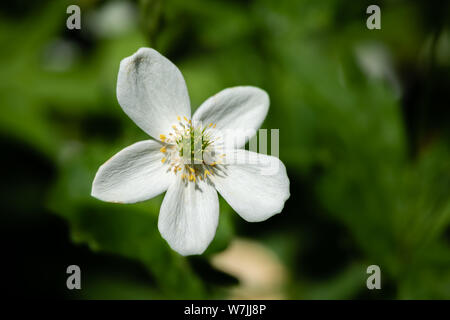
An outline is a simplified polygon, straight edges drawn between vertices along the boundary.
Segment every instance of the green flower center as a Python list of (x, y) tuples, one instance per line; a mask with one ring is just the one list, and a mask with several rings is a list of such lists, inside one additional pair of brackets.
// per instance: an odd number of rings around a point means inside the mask
[(206, 128), (195, 128), (191, 125), (187, 127), (183, 134), (177, 138), (176, 143), (178, 147), (180, 157), (184, 159), (185, 163), (187, 162), (192, 164), (197, 163), (203, 163), (203, 153), (206, 149), (212, 142), (211, 138), (209, 134), (205, 132)]

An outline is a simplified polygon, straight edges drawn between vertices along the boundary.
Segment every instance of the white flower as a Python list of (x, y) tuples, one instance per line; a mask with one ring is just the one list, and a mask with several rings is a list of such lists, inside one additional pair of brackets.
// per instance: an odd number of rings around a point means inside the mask
[[(100, 167), (92, 184), (92, 196), (107, 202), (132, 203), (147, 200), (167, 191), (160, 210), (158, 225), (160, 233), (173, 249), (183, 255), (202, 254), (214, 237), (218, 223), (219, 205), (217, 191), (241, 217), (250, 222), (263, 221), (282, 210), (285, 202), (289, 197), (289, 181), (283, 163), (277, 158), (240, 149), (245, 145), (246, 139), (240, 139), (237, 148), (228, 148), (226, 141), (235, 141), (240, 132), (248, 130), (255, 131), (260, 127), (268, 111), (269, 99), (266, 92), (256, 87), (244, 86), (225, 89), (207, 100), (200, 106), (191, 119), (190, 102), (184, 78), (176, 66), (153, 49), (141, 48), (133, 55), (121, 61), (118, 77), (117, 90), (118, 101), (125, 112), (140, 128), (155, 139), (138, 142), (122, 150)], [(268, 175), (261, 174), (261, 170), (268, 167), (277, 168), (276, 174)]]

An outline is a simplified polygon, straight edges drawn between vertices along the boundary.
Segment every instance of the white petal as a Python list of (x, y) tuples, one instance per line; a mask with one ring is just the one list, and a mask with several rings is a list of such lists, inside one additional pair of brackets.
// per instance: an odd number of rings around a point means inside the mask
[(199, 180), (195, 183), (182, 181), (181, 179), (177, 179), (169, 188), (166, 194), (161, 207), (158, 224), (159, 230), (162, 236), (168, 243), (172, 249), (183, 255), (202, 254), (214, 237), (218, 225), (219, 205), (217, 193), (213, 186), (205, 181)]
[(120, 151), (100, 167), (96, 174), (92, 187), (92, 196), (104, 201), (123, 203), (133, 203), (146, 200), (154, 197), (165, 191), (172, 182), (175, 177), (174, 173), (168, 172), (168, 165), (161, 162), (163, 155), (159, 150), (162, 146), (158, 141), (148, 140), (136, 143)]
[(190, 118), (190, 105), (188, 93), (184, 79), (178, 68), (166, 58), (153, 49), (147, 48), (141, 48), (135, 54), (122, 60), (120, 64), (117, 85), (117, 96), (119, 103), (127, 115), (143, 130), (155, 139), (159, 139), (160, 134), (166, 135), (171, 129), (172, 125), (177, 122), (177, 116)]
[(290, 197), (289, 186), (289, 181), (284, 164), (276, 157), (260, 154), (244, 150), (234, 150), (226, 153), (225, 160), (227, 164), (223, 166), (223, 170), (218, 170), (211, 178), (214, 183), (217, 190), (230, 205), (241, 217), (250, 222), (256, 222), (265, 220), (274, 215), (282, 211), (285, 201)]
[(263, 90), (255, 87), (247, 86), (240, 86), (226, 89), (211, 97), (202, 104), (195, 113), (193, 117), (193, 122), (197, 124), (201, 122), (203, 125), (216, 124), (216, 129), (221, 132), (225, 143), (232, 143), (231, 147), (238, 148), (242, 147), (250, 137), (254, 135), (263, 122), (267, 114), (270, 102), (268, 94)]

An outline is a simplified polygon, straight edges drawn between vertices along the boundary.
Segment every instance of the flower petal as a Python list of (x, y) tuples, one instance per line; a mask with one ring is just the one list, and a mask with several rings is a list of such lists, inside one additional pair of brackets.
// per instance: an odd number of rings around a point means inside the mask
[(176, 123), (178, 116), (190, 118), (190, 105), (188, 93), (184, 79), (178, 68), (166, 58), (153, 49), (147, 48), (140, 48), (135, 54), (122, 60), (120, 64), (117, 85), (117, 96), (119, 103), (127, 115), (144, 131), (156, 139), (160, 139), (161, 134), (165, 135), (171, 130), (171, 126)]
[(221, 91), (208, 99), (198, 108), (193, 117), (193, 122), (198, 124), (200, 122), (207, 126), (211, 123), (216, 124), (216, 128), (223, 135), (226, 143), (231, 143), (233, 148), (239, 148), (243, 146), (249, 138), (255, 134), (263, 122), (267, 114), (270, 102), (268, 94), (264, 90), (251, 86), (240, 86), (226, 89)]
[(217, 193), (213, 186), (203, 180), (197, 180), (197, 182), (186, 182), (178, 178), (169, 188), (166, 194), (161, 207), (158, 224), (159, 230), (162, 236), (168, 243), (172, 249), (183, 255), (202, 254), (214, 237), (218, 223), (219, 205)]
[(211, 178), (214, 183), (217, 190), (221, 195), (241, 217), (250, 222), (256, 222), (265, 220), (274, 215), (282, 211), (285, 201), (290, 197), (289, 186), (289, 181), (284, 164), (276, 157), (260, 154), (244, 150), (235, 150), (226, 152), (225, 160), (227, 164), (223, 165), (223, 170), (217, 170)]
[(176, 176), (167, 170), (168, 166), (160, 161), (164, 157), (159, 150), (163, 144), (156, 141), (150, 140), (145, 140), (134, 144), (122, 150), (101, 166), (97, 172), (93, 183), (91, 195), (94, 197), (104, 201), (123, 203), (133, 203), (146, 200), (154, 197), (165, 191)]

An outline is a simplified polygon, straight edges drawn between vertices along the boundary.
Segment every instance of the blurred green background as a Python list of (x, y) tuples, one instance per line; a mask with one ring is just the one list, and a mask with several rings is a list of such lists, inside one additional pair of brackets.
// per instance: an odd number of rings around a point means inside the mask
[[(19, 1), (0, 2), (0, 133), (2, 174), (1, 187), (2, 288), (10, 296), (47, 298), (158, 299), (247, 298), (305, 299), (450, 299), (450, 113), (450, 7), (448, 1), (309, 1), (153, 0), (131, 1)], [(170, 249), (157, 230), (157, 219), (162, 196), (136, 205), (107, 204), (90, 197), (91, 183), (100, 164), (123, 148), (148, 137), (124, 114), (117, 102), (115, 90), (119, 61), (145, 45), (155, 48), (178, 65), (186, 80), (193, 108), (198, 107), (206, 98), (229, 86), (252, 85), (266, 89), (271, 98), (271, 107), (263, 128), (280, 128), (280, 158), (286, 165), (291, 184), (291, 196), (281, 214), (261, 223), (246, 223), (221, 198), (221, 215), (216, 237), (204, 255), (185, 258)], [(66, 289), (66, 267), (72, 263), (82, 267), (82, 291)], [(373, 263), (381, 267), (382, 290), (366, 289), (366, 268)], [(381, 30), (366, 29), (366, 7), (372, 3), (381, 6)], [(66, 29), (67, 5), (78, 4), (81, 8), (81, 30)]]

